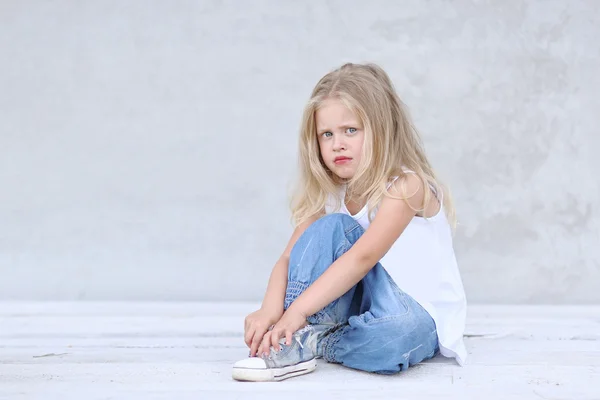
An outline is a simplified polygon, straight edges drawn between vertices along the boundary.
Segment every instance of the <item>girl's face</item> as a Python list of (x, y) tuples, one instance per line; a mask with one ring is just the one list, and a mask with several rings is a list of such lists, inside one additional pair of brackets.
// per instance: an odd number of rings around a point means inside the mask
[(353, 177), (356, 171), (361, 158), (364, 139), (364, 130), (362, 125), (359, 120), (350, 109), (345, 106), (339, 99), (326, 99), (315, 113), (317, 136), (321, 155), (326, 165), (334, 174), (343, 179), (349, 179)]

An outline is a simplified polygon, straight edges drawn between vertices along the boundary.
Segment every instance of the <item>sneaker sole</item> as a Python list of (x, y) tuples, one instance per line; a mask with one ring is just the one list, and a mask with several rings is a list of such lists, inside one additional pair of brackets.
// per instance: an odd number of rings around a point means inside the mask
[(317, 366), (316, 358), (311, 360), (299, 363), (295, 365), (279, 368), (260, 369), (242, 368), (233, 368), (233, 372), (232, 376), (234, 380), (245, 381), (261, 382), (268, 381), (280, 381), (289, 378), (309, 373), (315, 370)]

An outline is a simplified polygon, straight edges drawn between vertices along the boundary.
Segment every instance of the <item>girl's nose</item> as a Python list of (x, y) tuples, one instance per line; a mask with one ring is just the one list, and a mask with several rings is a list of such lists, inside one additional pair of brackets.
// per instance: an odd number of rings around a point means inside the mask
[(343, 135), (334, 135), (334, 139), (333, 148), (336, 152), (337, 151), (345, 150), (346, 146), (344, 142)]

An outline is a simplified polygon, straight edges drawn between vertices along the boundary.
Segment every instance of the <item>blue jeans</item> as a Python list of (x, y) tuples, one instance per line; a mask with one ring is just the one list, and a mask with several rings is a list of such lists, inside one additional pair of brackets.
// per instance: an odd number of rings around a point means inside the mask
[[(399, 288), (381, 264), (377, 263), (360, 282), (339, 298), (308, 318), (309, 324), (330, 325), (332, 331), (319, 341), (318, 348), (325, 360), (363, 371), (390, 374), (405, 370), (410, 366), (432, 357), (439, 351), (436, 324), (426, 310)], [(296, 243), (290, 255), (285, 303), (285, 309), (338, 258), (352, 247), (365, 231), (351, 216), (343, 214), (328, 214), (310, 225)]]

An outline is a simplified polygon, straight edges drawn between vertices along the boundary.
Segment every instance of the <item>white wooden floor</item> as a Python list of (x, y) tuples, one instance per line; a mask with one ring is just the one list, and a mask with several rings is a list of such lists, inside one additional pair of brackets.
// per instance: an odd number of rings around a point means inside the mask
[(470, 354), (467, 365), (462, 368), (444, 358), (437, 358), (394, 376), (380, 376), (355, 371), (321, 361), (316, 372), (277, 383), (242, 383), (231, 380), (231, 364), (248, 353), (242, 340), (242, 320), (257, 304), (205, 303), (0, 303), (0, 399), (349, 399), (456, 398), (493, 399), (600, 399), (600, 306), (470, 306), (466, 343)]

